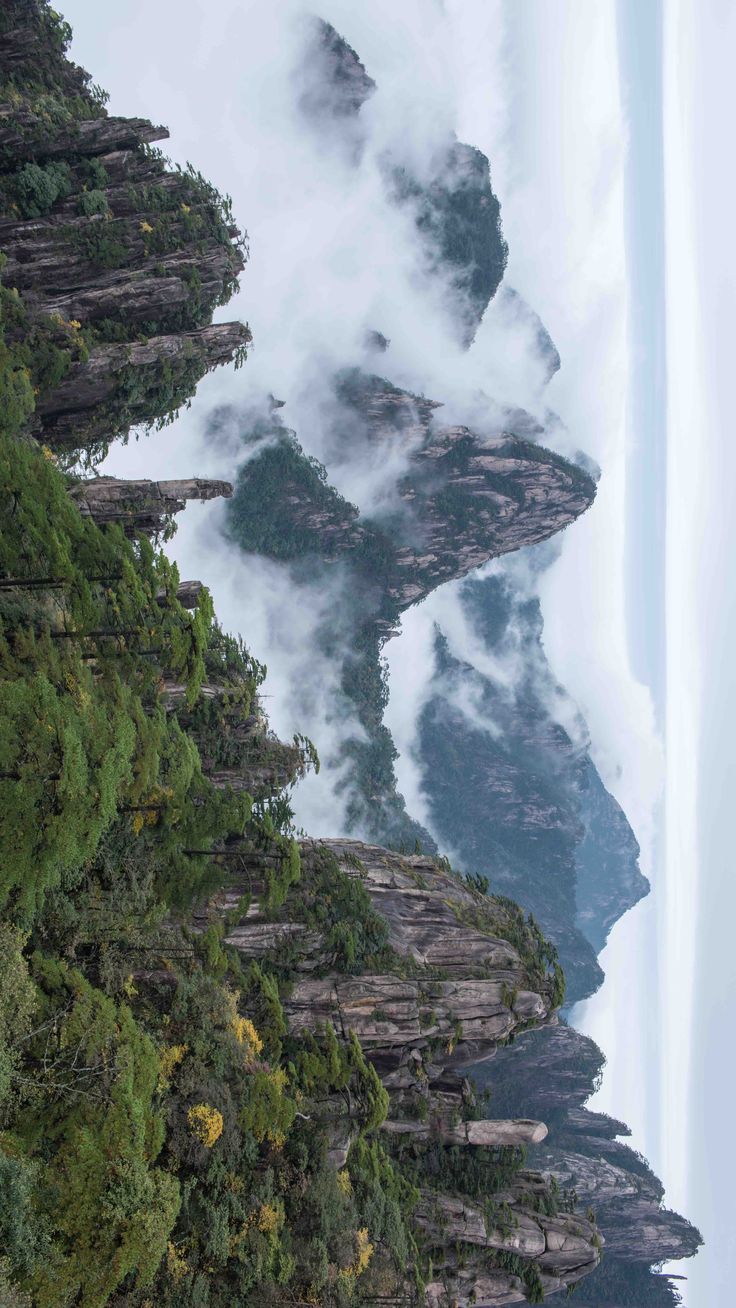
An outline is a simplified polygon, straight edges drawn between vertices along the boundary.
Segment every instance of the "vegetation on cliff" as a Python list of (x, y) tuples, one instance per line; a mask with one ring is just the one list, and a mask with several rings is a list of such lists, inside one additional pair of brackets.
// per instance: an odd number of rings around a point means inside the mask
[[(258, 696), (265, 669), (217, 625), (206, 589), (181, 579), (159, 545), (177, 501), (177, 483), (115, 483), (81, 476), (116, 435), (167, 421), (214, 362), (242, 358), (248, 329), (210, 327), (212, 309), (230, 295), (243, 256), (227, 205), (195, 172), (172, 172), (147, 144), (165, 133), (141, 121), (108, 118), (101, 93), (63, 57), (69, 29), (42, 0), (13, 0), (0, 23), (4, 108), (0, 130), (0, 241), (4, 256), (0, 311), (0, 492), (4, 529), (0, 545), (0, 796), (4, 869), (0, 895), (0, 934), (4, 964), (0, 984), (0, 1298), (11, 1308), (256, 1304), (422, 1302), (435, 1259), (453, 1277), (443, 1235), (423, 1233), (411, 1222), (419, 1189), (378, 1136), (390, 1102), (367, 1037), (367, 1050), (328, 1004), (324, 1017), (299, 1021), (300, 951), (246, 948), (249, 923), (276, 934), (287, 917), (321, 943), (310, 981), (373, 976), (377, 986), (413, 984), (417, 1004), (443, 994), (451, 1040), (415, 1028), (428, 1062), (461, 1037), (444, 982), (395, 946), (359, 875), (349, 875), (329, 851), (302, 854), (292, 832), (289, 787), (317, 758), (308, 740), (282, 744), (270, 733)], [(543, 940), (508, 906), (494, 916), (518, 941), (503, 948), (535, 991), (522, 1004), (490, 978), (485, 984), (500, 1037), (550, 1011), (560, 983)], [(530, 1286), (541, 1284), (532, 1258), (520, 1269)], [(502, 1272), (512, 1290), (519, 1280), (517, 1265)], [(204, 494), (225, 492), (220, 484), (195, 485)]]
[[(280, 742), (269, 729), (259, 691), (266, 671), (240, 642), (221, 630), (204, 586), (181, 578), (161, 547), (187, 497), (230, 493), (224, 482), (133, 482), (86, 476), (114, 438), (170, 421), (210, 366), (243, 360), (250, 333), (239, 323), (211, 326), (212, 310), (231, 295), (245, 252), (227, 203), (196, 172), (172, 170), (149, 146), (166, 133), (148, 122), (107, 116), (102, 93), (64, 57), (70, 30), (44, 0), (10, 0), (0, 17), (0, 236), (3, 282), (0, 292), (0, 722), (0, 955), (0, 1302), (8, 1308), (211, 1308), (392, 1303), (428, 1308), (540, 1300), (586, 1277), (599, 1262), (599, 1231), (559, 1186), (526, 1168), (522, 1140), (544, 1138), (542, 1122), (490, 1121), (460, 1073), (554, 1016), (565, 990), (556, 953), (532, 918), (478, 879), (458, 877), (444, 860), (344, 842), (298, 841), (288, 796), (296, 779), (320, 763), (308, 739)], [(343, 512), (319, 468), (286, 443), (269, 474), (291, 489), (291, 506), (260, 520), (273, 549), (304, 550), (297, 510), (305, 489), (327, 515)], [(574, 508), (591, 490), (560, 461), (505, 443), (499, 457), (560, 478)], [(357, 543), (365, 574), (397, 556), (382, 526)], [(383, 677), (371, 663), (377, 629), (366, 640), (366, 702), (379, 727)], [(450, 477), (467, 474), (474, 451), (464, 439), (446, 461)]]

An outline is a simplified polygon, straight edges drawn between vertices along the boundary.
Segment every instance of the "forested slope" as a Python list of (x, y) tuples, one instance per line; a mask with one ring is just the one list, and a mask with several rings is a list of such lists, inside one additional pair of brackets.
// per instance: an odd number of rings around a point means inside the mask
[[(3, 853), (0, 1008), (0, 1298), (4, 1304), (52, 1306), (409, 1303), (535, 1300), (591, 1271), (599, 1259), (597, 1228), (522, 1164), (529, 1124), (484, 1123), (454, 1067), (552, 1015), (563, 993), (552, 947), (511, 902), (490, 900), (432, 861), (393, 868), (394, 902), (410, 920), (418, 882), (441, 908), (452, 954), (474, 939), (473, 961), (451, 974), (397, 931), (370, 892), (371, 874), (357, 851), (298, 845), (292, 832), (289, 787), (317, 759), (308, 740), (281, 743), (269, 731), (258, 692), (265, 671), (240, 643), (219, 628), (205, 587), (181, 578), (160, 547), (187, 498), (231, 493), (227, 483), (122, 481), (90, 475), (112, 439), (170, 420), (209, 366), (243, 359), (250, 334), (240, 323), (210, 326), (212, 310), (230, 296), (245, 253), (226, 203), (197, 173), (173, 171), (148, 145), (166, 133), (142, 121), (107, 117), (102, 94), (64, 56), (69, 30), (47, 4), (18, 0), (5, 7), (0, 26), (3, 276), (1, 305), (0, 784)], [(377, 1134), (389, 1114), (397, 1122), (447, 1116), (449, 1159), (464, 1120), (475, 1119), (484, 1193), (465, 1197), (467, 1231), (459, 1230), (424, 1141), (400, 1151), (390, 1130)]]
[[(212, 314), (231, 294), (247, 253), (226, 201), (195, 170), (177, 171), (149, 147), (166, 133), (148, 122), (107, 116), (102, 93), (65, 57), (69, 29), (44, 0), (9, 0), (0, 17), (0, 522), (0, 956), (0, 1303), (5, 1308), (188, 1308), (384, 1304), (430, 1308), (532, 1302), (576, 1284), (599, 1265), (602, 1238), (595, 1221), (553, 1177), (528, 1168), (525, 1150), (547, 1136), (542, 1120), (495, 1116), (464, 1076), (529, 1031), (555, 1022), (565, 983), (554, 947), (516, 903), (454, 873), (445, 860), (337, 839), (296, 838), (290, 788), (319, 759), (309, 740), (279, 741), (268, 727), (260, 689), (266, 671), (241, 641), (220, 629), (206, 587), (180, 576), (162, 547), (187, 499), (232, 494), (229, 484), (198, 479), (126, 482), (94, 474), (110, 442), (170, 422), (210, 367), (243, 362), (251, 334), (240, 322), (212, 325)], [(591, 496), (585, 475), (535, 448), (521, 457), (533, 480), (542, 464), (577, 505)], [(510, 517), (546, 534), (563, 520), (534, 524), (534, 505), (510, 495)], [(449, 445), (450, 481), (478, 451)]]

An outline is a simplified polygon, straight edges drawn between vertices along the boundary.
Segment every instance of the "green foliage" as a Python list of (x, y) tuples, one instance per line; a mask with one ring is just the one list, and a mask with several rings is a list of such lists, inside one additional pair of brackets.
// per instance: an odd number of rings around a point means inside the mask
[(118, 1005), (88, 983), (79, 972), (41, 955), (35, 957), (33, 970), (41, 998), (41, 1020), (25, 1054), (22, 1083), (29, 1093), (17, 1128), (32, 1157), (43, 1144), (44, 1172), (33, 1200), (51, 1235), (52, 1247), (47, 1259), (33, 1270), (28, 1281), (38, 1308), (54, 1308), (73, 1297), (86, 1308), (101, 1308), (127, 1276), (142, 1285), (149, 1283), (162, 1257), (179, 1207), (179, 1184), (173, 1176), (152, 1165), (161, 1144), (160, 1118), (154, 1101), (158, 1078), (158, 1058), (152, 1040), (144, 1034), (126, 1005)]
[(45, 1223), (36, 1210), (35, 1199), (39, 1184), (39, 1167), (21, 1154), (15, 1155), (0, 1148), (0, 1231), (5, 1267), (14, 1277), (25, 1278), (34, 1272), (48, 1250), (49, 1242)]
[(19, 1046), (31, 1028), (31, 1020), (37, 1004), (36, 991), (29, 977), (27, 963), (22, 953), (26, 938), (19, 930), (8, 923), (0, 922), (0, 956), (2, 963), (0, 974), (0, 1119), (7, 1110), (13, 1087), (13, 1080), (19, 1066)]
[(104, 190), (97, 188), (93, 188), (80, 193), (78, 201), (78, 210), (81, 215), (90, 217), (94, 215), (107, 215), (109, 211), (108, 203), (106, 194)]
[[(0, 285), (0, 436), (16, 435), (26, 427), (35, 409), (38, 396), (43, 396), (59, 384), (75, 360), (85, 356), (86, 342), (71, 326), (58, 318), (40, 316), (32, 318), (15, 290)], [(5, 259), (0, 255), (0, 273)]]
[(383, 970), (395, 961), (388, 945), (388, 930), (386, 922), (375, 912), (369, 895), (360, 878), (347, 875), (330, 849), (318, 847), (309, 852), (299, 899), (291, 911), (295, 916), (324, 937), (327, 967), (351, 974)]
[(42, 166), (35, 163), (26, 163), (19, 170), (4, 181), (4, 189), (22, 218), (29, 219), (38, 218), (48, 213), (57, 200), (66, 198), (71, 192), (72, 186), (70, 169), (66, 162), (48, 162)]

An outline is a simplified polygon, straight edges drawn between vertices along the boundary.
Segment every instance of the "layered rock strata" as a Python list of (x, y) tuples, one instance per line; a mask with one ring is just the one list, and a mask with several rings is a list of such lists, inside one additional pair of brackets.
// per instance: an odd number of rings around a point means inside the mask
[[(139, 533), (155, 536), (164, 531), (173, 516), (184, 509), (187, 502), (192, 500), (205, 501), (220, 497), (230, 497), (233, 488), (229, 482), (196, 478), (181, 480), (156, 481), (144, 480), (124, 480), (113, 477), (99, 477), (78, 483), (71, 488), (71, 493), (83, 516), (91, 517), (99, 525), (114, 523), (120, 524), (128, 535), (134, 536)], [(198, 590), (202, 583), (187, 583), (186, 589), (180, 587), (181, 601), (191, 608), (196, 607)]]

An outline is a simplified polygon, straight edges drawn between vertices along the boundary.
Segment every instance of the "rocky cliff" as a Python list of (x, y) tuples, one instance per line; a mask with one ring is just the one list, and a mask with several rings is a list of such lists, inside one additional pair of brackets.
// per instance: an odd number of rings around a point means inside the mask
[[(638, 868), (638, 844), (622, 810), (603, 785), (590, 756), (585, 723), (553, 676), (544, 656), (542, 613), (534, 590), (511, 570), (465, 584), (461, 598), (466, 620), (489, 659), (483, 672), (452, 655), (447, 637), (438, 630), (431, 695), (422, 712), (419, 731), (423, 787), (429, 799), (433, 832), (456, 852), (462, 866), (486, 873), (494, 884), (529, 907), (558, 946), (568, 980), (569, 998), (578, 1000), (594, 992), (603, 976), (595, 958), (614, 922), (649, 890)], [(496, 678), (486, 669), (499, 668)]]
[(4, 255), (3, 279), (20, 294), (19, 322), (6, 323), (6, 338), (66, 332), (65, 362), (59, 356), (47, 376), (33, 419), (34, 430), (52, 447), (92, 448), (142, 422), (153, 426), (190, 398), (203, 373), (220, 362), (243, 358), (250, 336), (242, 323), (210, 325), (214, 309), (231, 298), (247, 252), (226, 200), (193, 169), (171, 169), (150, 143), (167, 137), (167, 130), (142, 119), (107, 116), (102, 95), (91, 86), (89, 76), (63, 58), (64, 26), (43, 5), (15, 0), (8, 11), (0, 56), (4, 100), (0, 105), (0, 246)]
[(678, 1302), (672, 1285), (649, 1270), (652, 1266), (693, 1256), (702, 1242), (698, 1231), (687, 1219), (663, 1206), (663, 1186), (644, 1159), (621, 1138), (631, 1134), (625, 1124), (583, 1107), (597, 1085), (605, 1060), (594, 1042), (562, 1023), (557, 1026), (522, 1035), (513, 1048), (501, 1049), (492, 1063), (476, 1069), (477, 1080), (488, 1090), (495, 1111), (544, 1116), (550, 1130), (546, 1140), (530, 1148), (529, 1161), (565, 1190), (574, 1193), (581, 1207), (594, 1213), (605, 1242), (604, 1274), (598, 1291), (598, 1280), (579, 1290), (581, 1304), (617, 1304), (616, 1294), (644, 1306)]
[[(425, 276), (443, 281), (447, 308), (462, 344), (469, 345), (488, 305), (501, 283), (508, 257), (508, 247), (503, 237), (499, 201), (492, 189), (488, 158), (478, 149), (449, 136), (419, 162), (405, 143), (397, 142), (378, 159), (388, 202), (411, 213), (422, 253)], [(322, 20), (315, 20), (308, 34), (298, 81), (299, 108), (316, 131), (342, 148), (355, 166), (360, 162), (364, 141), (360, 112), (366, 100), (378, 90), (355, 51), (333, 27)]]
[[(573, 1286), (597, 1267), (603, 1237), (557, 1180), (555, 1169), (619, 1203), (633, 1198), (651, 1251), (663, 1241), (649, 1183), (624, 1195), (608, 1153), (602, 1168), (580, 1163), (595, 1124), (561, 1112), (557, 1147), (542, 1120), (522, 1113), (494, 1117), (463, 1073), (503, 1058), (516, 1038), (555, 1027), (565, 987), (555, 948), (518, 904), (452, 872), (446, 861), (345, 839), (295, 841), (287, 790), (316, 757), (308, 741), (281, 742), (270, 732), (256, 691), (265, 671), (213, 621), (210, 599), (198, 582), (184, 582), (151, 543), (187, 499), (230, 493), (227, 482), (83, 480), (61, 472), (52, 447), (94, 457), (133, 424), (167, 421), (211, 364), (243, 355), (247, 327), (209, 324), (215, 301), (228, 295), (243, 258), (226, 203), (196, 173), (173, 173), (145, 147), (163, 132), (142, 120), (109, 118), (85, 74), (62, 58), (67, 35), (58, 15), (38, 0), (12, 0), (0, 18), (0, 58), (8, 99), (0, 110), (2, 241), (8, 252), (2, 289), (3, 451), (7, 496), (20, 540), (5, 556), (25, 575), (3, 573), (3, 675), (13, 687), (12, 712), (3, 717), (3, 781), (28, 848), (13, 850), (33, 944), (12, 922), (1, 923), (23, 1012), (4, 1066), (37, 1078), (0, 1156), (20, 1202), (6, 1205), (0, 1295), (25, 1304), (27, 1284), (47, 1303), (191, 1303), (272, 1299), (315, 1302), (317, 1285), (340, 1308), (359, 1280), (362, 1301), (430, 1308), (532, 1301)], [(353, 406), (368, 443), (405, 438), (409, 458), (398, 511), (368, 523), (336, 501), (313, 462), (300, 472), (321, 500), (317, 519), (300, 521), (301, 483), (283, 482), (293, 525), (321, 543), (338, 507), (342, 516), (318, 565), (352, 550), (372, 640), (378, 643), (394, 616), (445, 578), (565, 526), (592, 501), (587, 474), (510, 430), (488, 437), (435, 424), (433, 403), (354, 373), (338, 380), (343, 408)], [(367, 90), (350, 52), (321, 32), (331, 62), (349, 67), (346, 116)], [(544, 1170), (524, 1167), (525, 1148), (543, 1148)], [(30, 495), (13, 462), (34, 475)]]
[[(225, 925), (224, 942), (247, 959), (266, 959), (292, 977), (283, 1008), (291, 1033), (318, 1032), (329, 1022), (343, 1041), (357, 1039), (388, 1093), (389, 1115), (382, 1132), (409, 1169), (425, 1176), (415, 1213), (415, 1227), (431, 1259), (432, 1275), (423, 1293), (427, 1308), (478, 1302), (513, 1303), (562, 1290), (590, 1273), (599, 1264), (601, 1241), (595, 1223), (558, 1202), (559, 1184), (514, 1166), (492, 1196), (462, 1192), (462, 1165), (458, 1173), (460, 1192), (445, 1190), (443, 1154), (451, 1161), (458, 1149), (473, 1155), (479, 1168), (494, 1169), (494, 1160), (544, 1140), (547, 1128), (540, 1121), (495, 1119), (485, 1116), (459, 1069), (492, 1057), (516, 1033), (553, 1020), (561, 995), (559, 970), (544, 939), (510, 901), (484, 896), (440, 862), (424, 856), (401, 856), (382, 848), (344, 840), (302, 841), (300, 878), (276, 910), (252, 898), (271, 873), (265, 852), (244, 848), (238, 867), (221, 851), (230, 872), (227, 888), (219, 892), (195, 920), (198, 932), (222, 921)], [(355, 1131), (349, 1105), (335, 1101), (319, 1109), (329, 1120), (335, 1165), (344, 1166)], [(374, 954), (360, 953), (360, 936), (374, 932)], [(339, 958), (352, 961), (346, 970), (335, 969)]]

